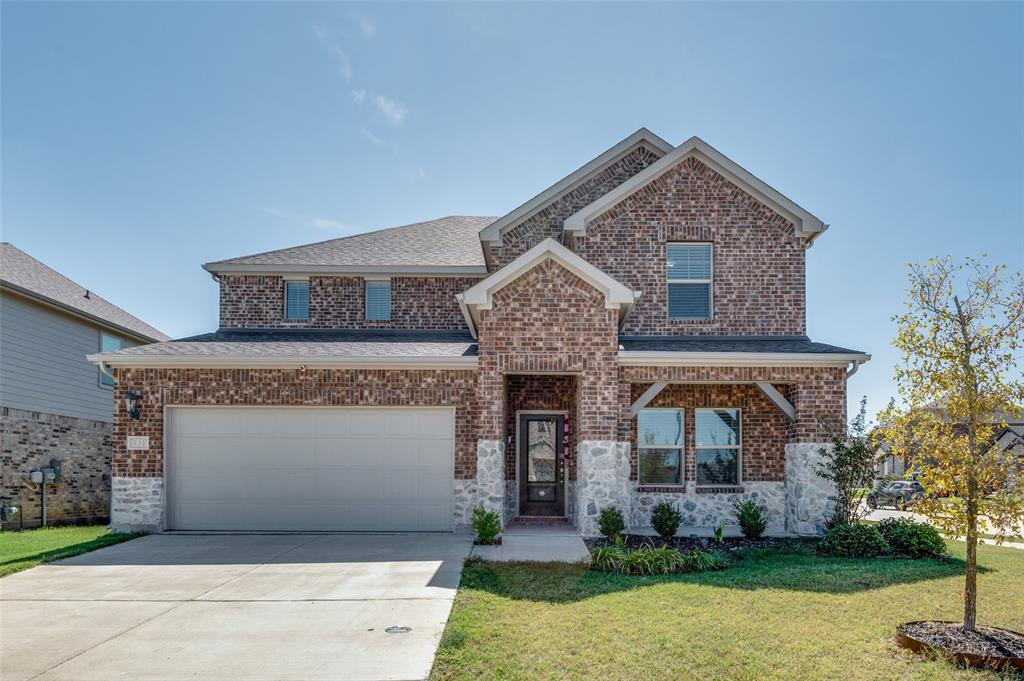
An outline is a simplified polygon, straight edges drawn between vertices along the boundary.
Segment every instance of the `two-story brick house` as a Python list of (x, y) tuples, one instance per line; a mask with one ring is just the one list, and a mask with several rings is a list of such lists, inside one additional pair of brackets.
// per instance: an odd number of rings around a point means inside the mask
[(732, 523), (731, 501), (746, 496), (765, 504), (773, 529), (817, 533), (831, 506), (830, 492), (812, 468), (826, 435), (821, 419), (845, 418), (847, 377), (869, 355), (811, 341), (806, 335), (805, 257), (827, 225), (695, 137), (675, 148), (643, 128), (502, 218), (454, 217), (206, 264), (220, 286), (220, 328), (211, 334), (93, 356), (116, 375), (118, 395), (136, 398), (137, 419), (117, 410), (112, 509), (114, 527), (232, 530), (449, 530), (465, 524), (476, 504), (501, 511), (505, 520), (527, 515), (566, 516), (585, 534), (595, 534), (599, 508), (616, 504), (634, 525), (645, 525), (651, 505), (666, 498), (683, 510), (686, 527)]

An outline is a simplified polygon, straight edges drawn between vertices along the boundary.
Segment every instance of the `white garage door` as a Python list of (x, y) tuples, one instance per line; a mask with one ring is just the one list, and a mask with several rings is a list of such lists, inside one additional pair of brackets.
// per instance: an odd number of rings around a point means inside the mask
[(452, 526), (454, 415), (451, 409), (399, 408), (171, 408), (168, 414), (167, 434), (169, 453), (167, 462), (169, 527), (182, 530), (449, 531)]

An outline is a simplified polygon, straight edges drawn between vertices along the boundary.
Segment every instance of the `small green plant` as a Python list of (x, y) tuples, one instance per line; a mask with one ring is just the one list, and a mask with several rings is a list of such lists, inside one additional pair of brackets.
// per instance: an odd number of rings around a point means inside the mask
[(621, 572), (626, 556), (626, 551), (623, 544), (617, 541), (616, 543), (608, 546), (598, 547), (594, 548), (591, 552), (591, 568), (595, 570), (610, 572)]
[(650, 520), (652, 526), (663, 540), (668, 541), (674, 537), (682, 520), (682, 514), (678, 511), (674, 505), (664, 501), (655, 504), (651, 511)]
[(614, 541), (625, 528), (624, 518), (622, 513), (618, 508), (611, 506), (607, 506), (600, 509), (599, 522), (599, 532), (609, 541)]
[(878, 530), (889, 545), (893, 553), (911, 558), (919, 558), (943, 555), (946, 549), (945, 542), (936, 529), (928, 525), (916, 522), (908, 518), (886, 518), (879, 523)]
[(703, 551), (699, 548), (695, 548), (681, 556), (683, 560), (684, 570), (688, 572), (701, 572), (719, 570), (725, 569), (728, 565), (728, 561), (722, 554)]
[(716, 542), (721, 543), (724, 541), (724, 533), (725, 527), (723, 522), (719, 522), (714, 528), (714, 537)]
[(767, 527), (767, 521), (764, 508), (757, 504), (751, 499), (736, 500), (733, 505), (737, 519), (744, 537), (750, 540), (760, 539)]
[(872, 558), (890, 551), (890, 546), (876, 526), (859, 523), (851, 523), (837, 526), (828, 532), (818, 546), (818, 551), (826, 555), (853, 558)]
[(501, 531), (501, 523), (499, 514), (495, 511), (487, 511), (482, 506), (478, 506), (473, 510), (471, 522), (477, 537), (477, 542), (481, 544), (494, 544)]

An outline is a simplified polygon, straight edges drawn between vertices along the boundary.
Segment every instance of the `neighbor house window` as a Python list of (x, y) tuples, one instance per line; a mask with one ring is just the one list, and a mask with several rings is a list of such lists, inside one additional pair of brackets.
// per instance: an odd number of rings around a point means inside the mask
[(386, 321), (391, 319), (391, 285), (389, 281), (379, 282), (368, 281), (366, 284), (366, 319), (372, 321)]
[(684, 421), (682, 409), (645, 409), (638, 412), (637, 430), (639, 482), (643, 485), (682, 485), (682, 474)]
[[(100, 332), (100, 352), (113, 352), (121, 349), (125, 346), (121, 338)], [(101, 370), (99, 372), (99, 382), (101, 386), (114, 387), (115, 381)]]
[(668, 243), (667, 248), (667, 268), (668, 314), (670, 319), (711, 320), (712, 302), (712, 245), (707, 243)]
[(285, 316), (286, 320), (306, 320), (309, 316), (309, 281), (295, 281), (293, 282), (285, 282)]
[(697, 484), (701, 486), (738, 485), (740, 481), (741, 430), (740, 409), (695, 409), (696, 469)]

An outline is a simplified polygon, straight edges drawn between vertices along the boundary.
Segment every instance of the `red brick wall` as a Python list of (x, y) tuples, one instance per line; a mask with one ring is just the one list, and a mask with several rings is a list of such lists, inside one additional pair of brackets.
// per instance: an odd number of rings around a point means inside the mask
[[(574, 249), (590, 262), (624, 284), (643, 293), (622, 331), (629, 335), (796, 335), (805, 333), (805, 252), (802, 239), (794, 235), (793, 225), (758, 202), (698, 160), (690, 158), (589, 224), (584, 239), (573, 239)], [(668, 320), (665, 243), (674, 241), (713, 242), (713, 320), (696, 322)]]
[[(695, 408), (739, 408), (741, 412), (741, 481), (784, 481), (785, 448), (788, 432), (788, 419), (754, 385), (734, 384), (715, 384), (711, 385), (668, 385), (648, 406), (652, 408), (684, 408), (684, 481), (696, 481), (695, 436)], [(632, 479), (637, 479), (637, 419), (633, 418), (631, 424)], [(636, 400), (650, 384), (633, 384), (631, 391), (631, 400)]]
[[(286, 406), (436, 406), (455, 407), (455, 478), (472, 480), (476, 472), (476, 372), (471, 370), (373, 370), (315, 369), (304, 372), (287, 369), (121, 369), (117, 373), (112, 471), (114, 476), (137, 477), (159, 477), (163, 475), (163, 407), (177, 405)], [(125, 417), (122, 397), (129, 388), (140, 394), (141, 420), (131, 421)], [(126, 451), (124, 438), (129, 435), (148, 435), (151, 442), (149, 451)]]
[(284, 320), (284, 277), (269, 275), (223, 275), (220, 287), (220, 325), (224, 328), (327, 328), (350, 329), (466, 329), (466, 323), (454, 295), (474, 285), (480, 279), (471, 277), (392, 277), (392, 318), (388, 321), (369, 321), (365, 319), (365, 280), (361, 277), (327, 276), (310, 276), (310, 319), (302, 321)]
[[(565, 425), (570, 437), (570, 450), (566, 452), (571, 464), (576, 459), (571, 455), (575, 450), (576, 395), (576, 377), (568, 375), (537, 374), (539, 375), (511, 375), (506, 377), (506, 437), (511, 436), (512, 446), (506, 447), (506, 479), (517, 479), (516, 462), (516, 450), (519, 444), (515, 440), (516, 432), (516, 412), (520, 410), (529, 410), (562, 412), (566, 413)], [(574, 477), (570, 472), (570, 479)]]
[(564, 220), (568, 217), (658, 160), (662, 153), (640, 146), (581, 185), (561, 196), (530, 218), (517, 225), (503, 236), (501, 246), (490, 246), (491, 271), (496, 271), (549, 236), (560, 240)]
[(829, 434), (823, 420), (844, 423), (846, 415), (846, 369), (838, 367), (643, 367), (629, 366), (620, 368), (620, 410), (623, 416), (618, 427), (621, 439), (629, 437), (634, 428), (628, 410), (634, 399), (631, 384), (641, 383), (640, 393), (652, 383), (660, 381), (697, 382), (767, 382), (776, 386), (795, 407), (797, 421), (786, 426), (787, 442), (825, 442)]
[(618, 418), (617, 387), (617, 311), (605, 309), (604, 295), (550, 258), (494, 293), (492, 309), (481, 312), (479, 354), (480, 439), (502, 439), (507, 426), (504, 406), (506, 374), (560, 373), (579, 373), (579, 417), (577, 424), (577, 440), (614, 440)]

